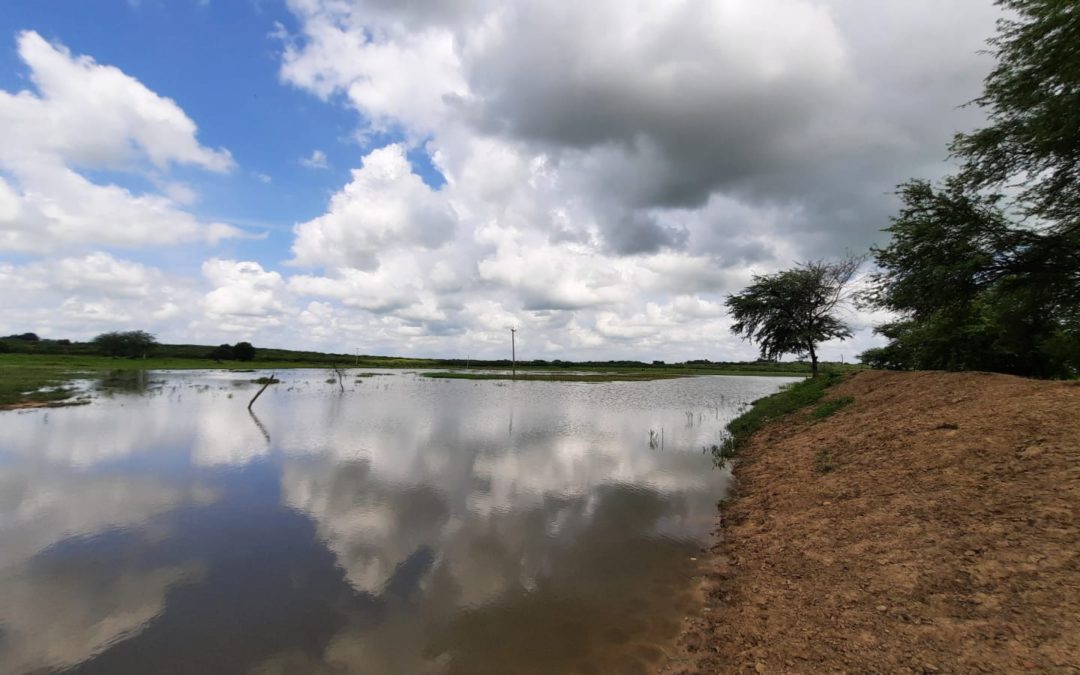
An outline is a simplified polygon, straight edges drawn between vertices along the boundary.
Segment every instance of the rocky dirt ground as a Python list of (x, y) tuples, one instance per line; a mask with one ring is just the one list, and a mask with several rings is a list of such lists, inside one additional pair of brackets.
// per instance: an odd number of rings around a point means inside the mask
[(704, 612), (688, 621), (665, 673), (857, 673), (1080, 672), (1080, 382), (1050, 382), (979, 373), (895, 373), (861, 372), (831, 390), (826, 398), (852, 396), (855, 402), (816, 424), (801, 413), (763, 429), (745, 449), (736, 471), (739, 486), (736, 498), (723, 506), (712, 570), (703, 587)]

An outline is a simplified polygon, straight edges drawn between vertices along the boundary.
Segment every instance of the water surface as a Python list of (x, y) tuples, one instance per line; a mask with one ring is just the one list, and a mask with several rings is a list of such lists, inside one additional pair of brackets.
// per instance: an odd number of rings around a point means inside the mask
[(723, 425), (746, 403), (778, 389), (788, 378), (712, 377), (647, 382), (571, 383), (435, 380), (413, 372), (366, 375), (349, 370), (344, 392), (321, 371), (288, 371), (247, 411), (258, 374), (204, 371), (142, 374), (110, 380), (89, 406), (0, 413), (0, 672), (65, 671), (96, 673), (242, 672), (483, 673), (638, 672), (661, 659), (683, 616), (693, 608), (698, 553), (715, 523), (715, 504), (729, 479), (701, 449), (719, 441)]

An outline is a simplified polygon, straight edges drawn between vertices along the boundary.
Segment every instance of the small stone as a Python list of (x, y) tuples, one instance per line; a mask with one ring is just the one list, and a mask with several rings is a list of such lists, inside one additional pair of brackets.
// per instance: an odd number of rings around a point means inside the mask
[(756, 673), (765, 673), (766, 669), (765, 664), (761, 662), (757, 662), (754, 667)]
[(875, 608), (880, 612), (886, 612), (888, 608), (884, 605), (879, 605)]
[(964, 556), (969, 557), (973, 557), (977, 555), (975, 550), (968, 550), (964, 552)]

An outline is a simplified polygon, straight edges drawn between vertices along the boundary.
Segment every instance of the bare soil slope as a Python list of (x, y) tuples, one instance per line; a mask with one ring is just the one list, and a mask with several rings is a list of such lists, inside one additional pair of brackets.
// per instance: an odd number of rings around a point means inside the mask
[(1035, 381), (993, 374), (863, 372), (834, 388), (826, 397), (853, 396), (854, 403), (816, 424), (802, 413), (767, 427), (749, 443), (735, 472), (739, 480), (738, 498), (724, 506), (712, 573), (705, 583), (705, 613), (689, 621), (668, 673), (786, 672), (1080, 672), (1080, 383)]

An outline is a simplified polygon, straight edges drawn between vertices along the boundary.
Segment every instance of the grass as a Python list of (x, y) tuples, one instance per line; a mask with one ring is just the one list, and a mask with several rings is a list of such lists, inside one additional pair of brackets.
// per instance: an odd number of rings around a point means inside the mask
[(0, 363), (0, 407), (16, 407), (30, 404), (39, 405), (58, 404), (71, 398), (75, 393), (74, 389), (65, 385), (72, 378), (58, 369), (48, 366), (36, 366), (32, 365), (12, 367)]
[(810, 419), (817, 421), (827, 418), (839, 410), (851, 404), (854, 400), (851, 396), (845, 396), (832, 399), (825, 402), (814, 408), (809, 414)]
[[(78, 391), (68, 385), (72, 379), (113, 377), (118, 373), (133, 373), (146, 370), (225, 369), (240, 372), (251, 372), (252, 362), (215, 363), (206, 359), (164, 358), (133, 359), (83, 355), (38, 355), (13, 353), (0, 355), (0, 409), (30, 406), (65, 405), (84, 403), (86, 399), (74, 398)], [(312, 367), (310, 363), (274, 362), (273, 369)]]
[(253, 369), (277, 369), (316, 368), (327, 367), (326, 363), (314, 363), (306, 361), (275, 361), (271, 362), (251, 361), (218, 361), (202, 358), (153, 357), (141, 359), (87, 355), (41, 355), (10, 353), (0, 355), (0, 373), (9, 368), (41, 368), (64, 372), (139, 371), (144, 370), (226, 370), (242, 372), (253, 372)]
[(754, 402), (750, 408), (727, 425), (728, 436), (722, 444), (713, 447), (713, 453), (716, 463), (721, 466), (734, 457), (756, 431), (762, 428), (767, 422), (784, 417), (815, 403), (823, 397), (827, 389), (843, 379), (843, 373), (831, 371), (821, 371), (818, 378), (811, 378), (786, 386), (777, 393)]
[(822, 448), (816, 454), (814, 462), (815, 469), (820, 473), (830, 473), (834, 468), (831, 452), (828, 448)]

